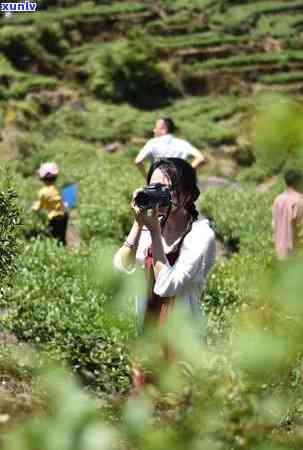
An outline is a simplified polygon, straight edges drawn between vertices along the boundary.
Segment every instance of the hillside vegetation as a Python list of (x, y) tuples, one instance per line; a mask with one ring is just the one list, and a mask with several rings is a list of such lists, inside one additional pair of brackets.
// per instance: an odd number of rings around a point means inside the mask
[[(109, 143), (117, 142), (132, 155), (149, 135), (154, 118), (165, 112), (176, 118), (183, 136), (191, 139), (197, 147), (212, 150), (218, 148), (222, 157), (233, 157), (235, 162), (226, 165), (222, 173), (228, 176), (237, 173), (237, 163), (249, 165), (254, 161), (245, 141), (240, 137), (246, 132), (242, 122), (251, 106), (251, 101), (258, 93), (269, 90), (300, 95), (303, 84), (303, 8), (301, 2), (293, 0), (259, 1), (150, 1), (137, 2), (119, 1), (50, 3), (40, 2), (40, 9), (37, 13), (17, 14), (1, 19), (0, 40), (0, 115), (2, 119), (2, 139), (0, 150), (3, 157), (25, 159), (34, 147), (54, 139), (62, 130), (83, 142), (91, 142), (101, 147)], [(31, 135), (32, 145), (28, 142), (25, 149), (20, 141), (28, 131)], [(220, 173), (221, 165), (213, 168)], [(33, 140), (32, 130), (37, 134)]]

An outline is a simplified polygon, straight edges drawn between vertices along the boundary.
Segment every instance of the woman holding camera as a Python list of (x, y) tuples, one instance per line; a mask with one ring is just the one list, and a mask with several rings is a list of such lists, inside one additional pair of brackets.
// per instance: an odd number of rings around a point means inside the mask
[[(200, 218), (194, 204), (200, 194), (197, 184), (196, 173), (189, 163), (180, 158), (159, 159), (151, 166), (147, 178), (147, 185), (156, 187), (150, 198), (147, 190), (145, 196), (146, 204), (158, 196), (155, 190), (159, 188), (159, 204), (151, 209), (142, 207), (142, 189), (136, 190), (133, 195), (131, 206), (134, 216), (134, 222), (127, 238), (114, 257), (115, 268), (131, 274), (135, 269), (136, 262), (144, 266), (148, 281), (148, 293), (147, 298), (137, 303), (138, 320), (142, 327), (151, 322), (161, 325), (166, 323), (172, 309), (180, 306), (187, 316), (197, 323), (197, 317), (201, 317), (200, 298), (206, 276), (214, 262), (215, 254), (215, 236), (206, 219)], [(168, 192), (168, 199), (164, 192)]]

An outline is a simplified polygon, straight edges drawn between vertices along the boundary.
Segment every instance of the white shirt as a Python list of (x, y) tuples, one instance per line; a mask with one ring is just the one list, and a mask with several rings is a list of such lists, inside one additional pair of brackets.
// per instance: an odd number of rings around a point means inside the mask
[[(207, 219), (201, 218), (193, 222), (192, 229), (185, 237), (181, 245), (179, 257), (172, 267), (167, 260), (157, 276), (154, 287), (154, 293), (162, 297), (175, 297), (175, 307), (181, 306), (187, 315), (195, 320), (201, 318), (201, 313), (200, 300), (206, 277), (214, 262), (215, 258), (215, 236), (213, 231), (210, 227)], [(140, 265), (143, 266), (146, 258), (148, 249), (151, 245), (151, 237), (150, 233), (147, 229), (143, 229), (140, 238), (138, 248), (136, 254), (136, 258)], [(139, 299), (137, 297), (136, 306), (139, 324), (143, 323), (147, 302), (147, 298)], [(128, 271), (123, 267), (119, 250), (114, 257), (114, 265), (119, 270), (128, 273), (133, 273), (136, 269)], [(162, 237), (165, 254), (175, 249), (181, 238), (168, 247)]]
[(196, 157), (201, 155), (199, 151), (188, 142), (182, 139), (177, 138), (170, 134), (166, 134), (166, 135), (150, 139), (140, 151), (136, 158), (138, 162), (142, 162), (146, 158), (148, 158), (152, 164), (155, 160), (163, 158), (174, 157), (185, 159), (190, 156)]

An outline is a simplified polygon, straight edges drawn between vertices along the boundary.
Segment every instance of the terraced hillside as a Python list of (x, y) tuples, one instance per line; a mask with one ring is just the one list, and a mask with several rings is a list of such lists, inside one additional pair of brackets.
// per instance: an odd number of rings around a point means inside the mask
[[(172, 64), (187, 93), (210, 93), (229, 90), (242, 82), (247, 89), (255, 89), (270, 85), (299, 92), (303, 78), (302, 64), (303, 26), (303, 3), (297, 0), (253, 1), (167, 1), (146, 1), (137, 2), (113, 1), (108, 5), (95, 5), (89, 2), (70, 7), (50, 8), (35, 13), (17, 14), (7, 20), (2, 19), (0, 48), (2, 53), (1, 64), (2, 79), (9, 88), (17, 81), (23, 82), (25, 89), (12, 90), (6, 95), (19, 96), (36, 87), (34, 83), (26, 83), (28, 71), (32, 70), (44, 76), (54, 77), (53, 83), (63, 78), (68, 80), (73, 75), (93, 76), (94, 64), (89, 64), (110, 47), (114, 51), (117, 42), (135, 28), (151, 38), (158, 58)], [(51, 80), (41, 80), (41, 86), (51, 87)]]
[[(150, 124), (159, 109), (172, 113), (179, 119), (182, 134), (192, 138), (199, 147), (207, 146), (238, 145), (239, 129), (237, 125), (253, 94), (266, 90), (301, 94), (303, 89), (303, 2), (296, 0), (246, 1), (218, 0), (145, 0), (134, 2), (112, 0), (91, 2), (50, 2), (53, 6), (41, 1), (37, 13), (15, 13), (8, 18), (2, 17), (0, 32), (0, 109), (4, 128), (16, 121), (17, 112), (23, 116), (23, 128), (28, 129), (30, 120), (37, 122), (49, 119), (49, 115), (71, 104), (73, 117), (82, 109), (83, 122), (88, 124), (80, 138), (96, 141), (102, 145), (115, 141), (134, 148), (130, 123), (135, 119), (139, 124), (135, 137), (146, 138)], [(117, 123), (115, 131), (95, 118), (110, 115)], [(69, 130), (73, 135), (79, 133), (78, 125), (73, 127), (69, 118)], [(131, 104), (127, 114), (118, 108), (125, 102)], [(2, 154), (14, 153), (11, 147), (5, 150), (2, 143)], [(66, 110), (59, 121), (62, 125), (66, 119)], [(100, 100), (106, 101), (100, 111)]]

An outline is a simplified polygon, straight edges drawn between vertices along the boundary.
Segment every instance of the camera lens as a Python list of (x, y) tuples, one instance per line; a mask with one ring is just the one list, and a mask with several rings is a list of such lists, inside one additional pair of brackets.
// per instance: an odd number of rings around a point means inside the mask
[(167, 186), (159, 183), (155, 183), (150, 185), (146, 187), (136, 195), (135, 203), (139, 208), (144, 209), (150, 209), (154, 208), (158, 206), (169, 206), (171, 198), (169, 190)]
[(147, 207), (149, 203), (150, 197), (146, 192), (142, 191), (138, 193), (135, 198), (135, 204), (140, 208), (145, 208)]

